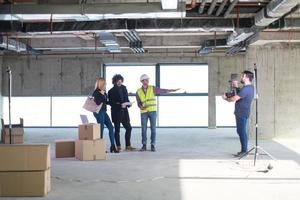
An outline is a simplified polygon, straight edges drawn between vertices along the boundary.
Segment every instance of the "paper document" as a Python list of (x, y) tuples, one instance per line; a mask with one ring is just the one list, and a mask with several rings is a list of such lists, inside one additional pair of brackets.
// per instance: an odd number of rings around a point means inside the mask
[(131, 105), (135, 102), (125, 102), (121, 104), (122, 108), (124, 108), (128, 106), (133, 106)]

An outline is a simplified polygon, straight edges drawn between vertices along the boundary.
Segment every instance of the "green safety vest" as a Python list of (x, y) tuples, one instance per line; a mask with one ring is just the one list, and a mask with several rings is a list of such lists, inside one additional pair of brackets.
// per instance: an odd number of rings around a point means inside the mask
[(139, 88), (137, 92), (139, 98), (142, 104), (145, 109), (140, 109), (141, 113), (152, 112), (156, 111), (157, 110), (156, 105), (156, 98), (153, 90), (153, 86), (148, 86), (148, 87), (145, 94), (143, 88)]

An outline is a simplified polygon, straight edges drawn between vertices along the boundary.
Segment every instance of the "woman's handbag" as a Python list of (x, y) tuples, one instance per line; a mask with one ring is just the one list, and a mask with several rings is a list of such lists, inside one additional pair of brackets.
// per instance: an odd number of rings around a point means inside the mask
[(88, 96), (83, 106), (83, 108), (87, 110), (88, 111), (92, 112), (99, 113), (99, 111), (100, 111), (103, 104), (102, 102), (100, 105), (97, 105), (94, 100), (94, 97), (90, 96)]

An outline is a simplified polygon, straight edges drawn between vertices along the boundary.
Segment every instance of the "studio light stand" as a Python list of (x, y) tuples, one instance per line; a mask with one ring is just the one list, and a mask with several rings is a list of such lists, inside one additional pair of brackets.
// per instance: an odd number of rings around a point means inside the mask
[(12, 73), (10, 67), (7, 67), (6, 73), (7, 71), (8, 75), (8, 95), (9, 111), (9, 143), (12, 144), (12, 130), (11, 115), (11, 100), (12, 82), (11, 84), (12, 78)]
[[(256, 162), (259, 155), (265, 155), (269, 157), (273, 160), (276, 160), (273, 156), (261, 147), (258, 144), (258, 99), (259, 95), (258, 90), (258, 84), (257, 67), (255, 63), (254, 65), (254, 76), (255, 84), (256, 98), (255, 96), (256, 104), (256, 113), (255, 132), (255, 146), (248, 151), (239, 158), (239, 161), (248, 155), (250, 155), (254, 150), (254, 167), (256, 164)], [(269, 163), (268, 170), (269, 168), (269, 170), (273, 168)]]

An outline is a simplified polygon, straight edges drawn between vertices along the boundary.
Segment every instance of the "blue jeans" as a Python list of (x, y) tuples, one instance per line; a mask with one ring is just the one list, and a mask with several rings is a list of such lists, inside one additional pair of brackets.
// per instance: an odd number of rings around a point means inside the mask
[(95, 118), (96, 118), (97, 122), (98, 123), (99, 123), (101, 127), (100, 128), (100, 133), (101, 139), (103, 138), (104, 124), (105, 124), (109, 131), (109, 136), (111, 144), (112, 145), (114, 145), (114, 133), (112, 123), (109, 117), (105, 111), (101, 111), (97, 114), (98, 113), (93, 113)]
[(236, 115), (236, 121), (237, 133), (238, 133), (241, 145), (241, 152), (247, 152), (248, 148), (248, 139), (247, 128), (248, 118), (246, 117), (237, 117)]
[(156, 143), (156, 111), (153, 112), (141, 113), (141, 117), (142, 133), (142, 144), (145, 145), (147, 144), (147, 127), (148, 117), (150, 121), (151, 133), (151, 145), (155, 145)]

